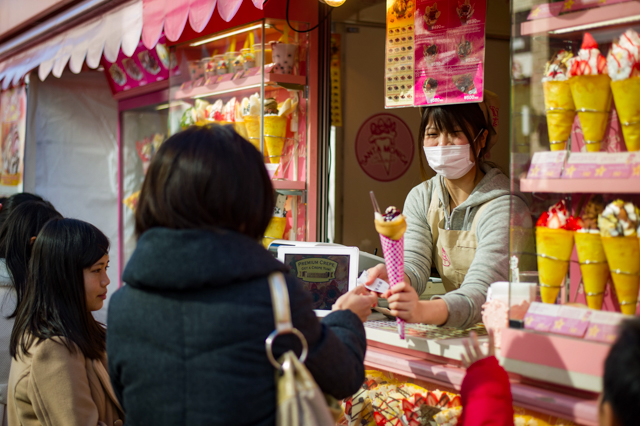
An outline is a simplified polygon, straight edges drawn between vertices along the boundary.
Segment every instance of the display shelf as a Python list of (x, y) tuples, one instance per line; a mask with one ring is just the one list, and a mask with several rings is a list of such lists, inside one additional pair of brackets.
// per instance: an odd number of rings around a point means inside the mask
[(627, 179), (520, 179), (520, 191), (527, 192), (550, 193), (611, 193), (626, 194), (637, 193), (640, 189), (640, 179), (636, 178), (631, 178)]
[[(207, 85), (184, 89), (180, 88), (176, 92), (173, 99), (179, 100), (208, 97), (212, 97), (231, 93), (250, 92), (254, 92), (259, 89), (262, 83), (262, 76), (259, 74), (248, 77)], [(280, 86), (289, 89), (302, 89), (306, 83), (306, 77), (302, 76), (283, 74), (272, 74), (264, 74), (264, 80), (265, 86), (275, 87)]]
[(521, 23), (521, 35), (528, 35), (552, 32), (561, 32), (582, 31), (591, 28), (640, 21), (640, 2), (632, 1), (621, 3), (568, 13), (553, 17), (537, 19)]
[(502, 333), (502, 345), (501, 354), (507, 371), (537, 380), (561, 385), (592, 392), (601, 392), (604, 362), (609, 352), (610, 345), (603, 343), (588, 341), (581, 339), (517, 329), (504, 329)]
[[(386, 371), (403, 376), (425, 381), (444, 387), (460, 390), (466, 371), (461, 367), (454, 365), (447, 365), (447, 359), (424, 359), (426, 354), (397, 352), (394, 348), (372, 346), (377, 343), (369, 341), (365, 359), (366, 368)], [(514, 405), (553, 416), (570, 420), (582, 425), (594, 426), (598, 424), (598, 413), (597, 396), (590, 394), (579, 396), (565, 394), (523, 383), (517, 375), (511, 375), (511, 389)]]

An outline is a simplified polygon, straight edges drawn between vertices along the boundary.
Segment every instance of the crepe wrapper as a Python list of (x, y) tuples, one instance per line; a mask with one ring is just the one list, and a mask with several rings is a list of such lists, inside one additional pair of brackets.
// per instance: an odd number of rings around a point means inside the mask
[(543, 86), (546, 115), (550, 145), (551, 151), (557, 151), (566, 149), (566, 142), (569, 138), (576, 113), (570, 85), (568, 81), (547, 81), (543, 82)]
[(265, 135), (264, 139), (266, 148), (269, 154), (269, 159), (271, 163), (279, 163), (281, 158), (284, 145), (287, 127), (287, 116), (269, 115), (264, 117)]
[(619, 118), (626, 147), (628, 151), (640, 151), (640, 102), (637, 101), (640, 99), (640, 77), (635, 76), (622, 80), (611, 82), (611, 89)]
[(611, 101), (611, 92), (610, 88), (611, 80), (609, 76), (605, 74), (597, 75), (581, 75), (572, 77), (569, 79), (573, 100), (578, 113), (586, 146), (588, 152), (596, 152), (600, 151), (601, 143), (605, 132), (608, 119)]
[(614, 237), (602, 236), (602, 242), (606, 256), (610, 269), (613, 282), (621, 309), (622, 314), (635, 315), (640, 281), (640, 246), (637, 236), (620, 236)]
[(543, 303), (548, 303), (553, 304), (556, 300), (568, 270), (569, 262), (573, 250), (574, 238), (573, 240), (574, 232), (566, 229), (552, 229), (540, 226), (536, 226), (536, 232), (537, 258), (541, 296)]
[(587, 303), (590, 309), (602, 310), (603, 298), (606, 285), (609, 278), (609, 269), (600, 234), (598, 233), (580, 232), (576, 232), (574, 236), (582, 277)]
[(276, 239), (281, 239), (283, 238), (287, 220), (286, 217), (278, 217), (274, 216), (271, 219), (264, 234), (263, 245), (267, 248), (272, 241)]

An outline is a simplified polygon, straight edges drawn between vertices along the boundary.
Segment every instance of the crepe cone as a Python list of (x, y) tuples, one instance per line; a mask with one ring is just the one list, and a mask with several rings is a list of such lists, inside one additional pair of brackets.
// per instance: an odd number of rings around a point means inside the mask
[(609, 268), (600, 235), (586, 232), (576, 232), (574, 236), (578, 255), (587, 302), (589, 308), (599, 310), (602, 308), (603, 298), (606, 284), (609, 278)]
[(275, 217), (274, 215), (271, 219), (264, 234), (263, 245), (267, 248), (272, 241), (276, 239), (281, 239), (283, 238), (286, 225), (286, 217)]
[(631, 77), (624, 80), (616, 81), (611, 81), (611, 88), (619, 119), (622, 126), (622, 130), (626, 146), (628, 151), (640, 151), (640, 104), (637, 99), (640, 99), (640, 77)]
[(566, 142), (570, 136), (571, 130), (575, 116), (575, 107), (571, 93), (571, 89), (568, 81), (547, 81), (543, 83), (545, 105), (548, 128), (548, 132), (550, 143), (550, 147), (552, 151), (564, 150), (566, 147)]
[(287, 116), (282, 116), (270, 115), (264, 117), (265, 135), (265, 144), (269, 154), (269, 159), (271, 163), (279, 163), (282, 153), (285, 141), (287, 126)]
[[(403, 281), (404, 279), (404, 236), (401, 236), (397, 241), (380, 234), (380, 238), (383, 250), (386, 267), (389, 280), (389, 284), (391, 287)], [(405, 339), (404, 326), (404, 321), (399, 318), (397, 318), (399, 334), (401, 339)]]
[(600, 151), (601, 142), (604, 136), (610, 108), (611, 98), (610, 84), (611, 80), (609, 76), (605, 74), (591, 75), (574, 76), (569, 79), (573, 100), (577, 110), (583, 133), (587, 151), (592, 152)]
[(630, 236), (628, 237), (602, 237), (602, 241), (607, 260), (611, 271), (611, 275), (620, 305), (622, 314), (635, 315), (640, 281), (640, 271), (640, 245), (636, 236)]
[(543, 303), (555, 303), (563, 281), (566, 276), (573, 247), (573, 232), (561, 229), (552, 229), (544, 227), (536, 227), (536, 237), (537, 253), (550, 257), (537, 256), (539, 279), (541, 287), (540, 291)]

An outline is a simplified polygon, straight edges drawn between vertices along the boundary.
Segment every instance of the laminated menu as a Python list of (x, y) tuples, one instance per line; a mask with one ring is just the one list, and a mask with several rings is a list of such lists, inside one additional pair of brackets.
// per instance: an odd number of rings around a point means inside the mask
[(415, 1), (409, 0), (387, 0), (387, 33), (385, 61), (385, 107), (400, 107), (413, 106), (414, 60), (414, 27)]

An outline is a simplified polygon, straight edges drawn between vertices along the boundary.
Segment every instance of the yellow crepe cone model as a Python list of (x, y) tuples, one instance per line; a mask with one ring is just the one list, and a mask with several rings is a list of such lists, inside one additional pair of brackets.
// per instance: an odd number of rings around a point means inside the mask
[(375, 214), (375, 228), (378, 233), (386, 237), (396, 241), (401, 239), (405, 233), (407, 225), (406, 224), (405, 216), (400, 213), (395, 207), (392, 206), (387, 208), (384, 215), (377, 212)]
[(571, 130), (575, 116), (575, 106), (573, 100), (569, 83), (567, 80), (567, 63), (572, 55), (568, 51), (561, 50), (548, 62), (543, 80), (543, 85), (546, 115), (547, 119), (550, 147), (551, 151), (566, 150), (566, 142), (570, 136)]
[(282, 239), (284, 235), (285, 228), (287, 223), (285, 206), (286, 200), (286, 196), (282, 194), (277, 195), (273, 216), (270, 221), (265, 232), (263, 240), (263, 245), (267, 248), (273, 240)]
[(625, 142), (628, 151), (640, 151), (640, 104), (638, 100), (640, 96), (640, 37), (634, 30), (630, 29), (623, 33), (618, 41), (614, 42), (607, 57), (607, 64), (608, 72), (612, 80), (611, 87)]
[(564, 201), (560, 201), (542, 214), (536, 225), (536, 242), (538, 270), (541, 296), (543, 303), (555, 303), (565, 277), (568, 271), (569, 261), (573, 250), (574, 238), (574, 232), (576, 225), (575, 219), (568, 215)]
[(600, 150), (601, 142), (604, 137), (611, 101), (610, 78), (607, 72), (607, 62), (605, 57), (601, 55), (596, 42), (589, 33), (585, 33), (582, 45), (578, 55), (569, 61), (570, 66), (568, 73), (572, 96), (578, 113), (587, 150), (592, 153)]
[(598, 221), (605, 253), (610, 269), (612, 278), (622, 313), (629, 315), (635, 315), (640, 284), (640, 246), (638, 242), (638, 218), (640, 213), (637, 207), (630, 203), (620, 200), (616, 200), (608, 205), (599, 217)]
[(604, 211), (604, 203), (602, 197), (598, 195), (593, 197), (587, 204), (581, 217), (583, 229), (578, 230), (575, 234), (575, 243), (579, 260), (586, 298), (589, 308), (599, 310), (602, 308), (603, 299), (605, 288), (609, 278), (609, 268), (597, 223), (598, 216)]
[(264, 119), (265, 131), (265, 142), (269, 155), (269, 159), (271, 163), (279, 163), (281, 158), (284, 145), (287, 127), (287, 117), (276, 115), (265, 115)]

